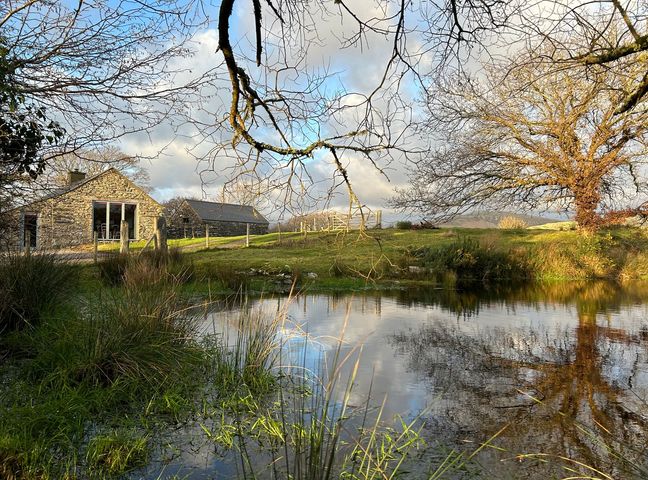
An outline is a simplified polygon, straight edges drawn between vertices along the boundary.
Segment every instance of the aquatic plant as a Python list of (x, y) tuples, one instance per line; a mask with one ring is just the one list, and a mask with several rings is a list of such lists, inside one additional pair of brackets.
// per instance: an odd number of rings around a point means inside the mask
[(143, 466), (147, 463), (149, 456), (148, 444), (149, 440), (147, 436), (138, 434), (132, 430), (124, 429), (119, 429), (93, 437), (88, 444), (86, 456), (86, 462), (92, 470), (97, 470), (102, 473), (113, 475), (122, 475), (130, 471)]
[[(209, 425), (202, 423), (201, 427), (209, 439), (226, 448), (236, 447), (239, 454), (240, 470), (243, 478), (283, 478), (316, 480), (330, 478), (364, 479), (383, 478), (395, 475), (411, 451), (421, 445), (418, 418), (409, 423), (401, 420), (397, 428), (390, 427), (383, 422), (381, 408), (376, 412), (367, 401), (363, 407), (351, 407), (350, 400), (361, 358), (357, 347), (345, 354), (344, 334), (339, 338), (331, 359), (325, 360), (316, 372), (306, 364), (306, 348), (312, 346), (307, 338), (302, 354), (297, 354), (283, 342), (277, 344), (276, 327), (285, 322), (285, 310), (281, 309), (273, 320), (262, 322), (257, 315), (242, 331), (243, 339), (257, 338), (264, 339), (252, 350), (261, 352), (263, 361), (241, 361), (249, 356), (237, 352), (244, 352), (248, 349), (239, 345), (255, 345), (248, 340), (236, 341), (232, 357), (239, 360), (228, 364), (228, 372), (236, 372), (228, 381), (245, 378), (245, 365), (269, 365), (267, 356), (271, 343), (266, 340), (272, 337), (277, 357), (270, 357), (278, 362), (279, 376), (267, 396), (243, 396), (241, 390), (237, 390), (236, 400), (222, 403), (223, 408)], [(301, 365), (292, 363), (303, 354)], [(255, 370), (254, 375), (260, 378), (259, 372)]]
[[(253, 310), (243, 307), (234, 324), (229, 326), (222, 334), (211, 337), (212, 345), (208, 350), (212, 353), (212, 381), (225, 396), (234, 394), (240, 397), (245, 397), (249, 394), (256, 396), (269, 392), (275, 381), (275, 376), (271, 371), (274, 367), (277, 359), (278, 333), (284, 319), (281, 315), (277, 315), (269, 317), (259, 310)], [(233, 337), (233, 341), (230, 345), (227, 339)]]

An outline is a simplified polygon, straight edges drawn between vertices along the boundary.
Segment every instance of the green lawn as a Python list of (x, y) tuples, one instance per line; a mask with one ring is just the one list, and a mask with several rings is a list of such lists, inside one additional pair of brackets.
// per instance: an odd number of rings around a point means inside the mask
[[(585, 235), (576, 230), (536, 229), (507, 230), (495, 229), (372, 230), (363, 235), (356, 232), (341, 234), (324, 232), (303, 234), (299, 233), (275, 233), (250, 237), (250, 248), (244, 246), (245, 237), (212, 237), (208, 249), (203, 238), (170, 240), (170, 247), (183, 247), (185, 259), (192, 265), (195, 281), (187, 288), (203, 294), (206, 288), (211, 292), (230, 291), (234, 288), (229, 280), (253, 269), (265, 271), (270, 275), (257, 275), (247, 280), (253, 290), (267, 290), (276, 284), (274, 277), (279, 273), (288, 274), (317, 289), (375, 288), (395, 282), (437, 283), (440, 273), (472, 277), (479, 280), (485, 269), (492, 272), (500, 261), (504, 266), (498, 274), (529, 277), (542, 280), (580, 279), (587, 278), (639, 279), (648, 278), (648, 236), (643, 229), (625, 227), (605, 230), (593, 235)], [(443, 257), (446, 263), (434, 265), (436, 276), (411, 272), (410, 266), (430, 265), (436, 257)], [(421, 248), (429, 250), (425, 261), (412, 256), (412, 251)], [(86, 274), (88, 288), (92, 288), (94, 267), (88, 267)], [(465, 241), (477, 245), (478, 251), (462, 252)], [(142, 249), (143, 242), (135, 242), (132, 249)], [(305, 275), (311, 272), (318, 274), (316, 280)], [(117, 244), (101, 246), (116, 250)], [(523, 273), (514, 273), (522, 267)]]
[(320, 277), (381, 277), (386, 272), (395, 272), (408, 266), (407, 250), (418, 247), (451, 248), (465, 238), (474, 239), (487, 251), (508, 252), (511, 256), (525, 255), (533, 262), (538, 277), (573, 278), (607, 276), (648, 277), (648, 237), (642, 229), (618, 228), (602, 231), (592, 236), (586, 236), (577, 231), (565, 231), (546, 229), (503, 230), (495, 229), (457, 229), (403, 230), (390, 229), (369, 231), (365, 236), (353, 231), (344, 235), (331, 233), (283, 234), (280, 242), (277, 233), (252, 237), (249, 248), (218, 249), (224, 240), (215, 238), (212, 248), (188, 254), (192, 262), (198, 267), (208, 265), (220, 265), (243, 270), (254, 268), (272, 271), (315, 272)]
[[(206, 240), (203, 236), (202, 238), (168, 239), (168, 244), (170, 248), (179, 247), (206, 247)], [(214, 247), (246, 238), (242, 237), (222, 237), (210, 238), (209, 242), (209, 246)], [(103, 243), (98, 246), (99, 251), (109, 252), (112, 251), (119, 251), (120, 247), (120, 242), (111, 242), (109, 243)], [(130, 249), (135, 250), (140, 250), (148, 243), (144, 240), (140, 240), (130, 242)]]

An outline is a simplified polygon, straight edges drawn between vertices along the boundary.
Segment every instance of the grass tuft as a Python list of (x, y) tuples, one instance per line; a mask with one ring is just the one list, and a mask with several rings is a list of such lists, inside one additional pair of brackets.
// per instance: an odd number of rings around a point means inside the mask
[(113, 475), (122, 475), (137, 468), (144, 466), (148, 462), (149, 456), (148, 441), (148, 437), (137, 434), (130, 430), (123, 429), (96, 436), (89, 441), (86, 457), (86, 461), (91, 469), (98, 470)]
[(74, 281), (74, 270), (71, 265), (52, 254), (44, 254), (25, 256), (12, 254), (0, 257), (0, 333), (38, 326), (47, 311), (56, 306), (67, 296)]

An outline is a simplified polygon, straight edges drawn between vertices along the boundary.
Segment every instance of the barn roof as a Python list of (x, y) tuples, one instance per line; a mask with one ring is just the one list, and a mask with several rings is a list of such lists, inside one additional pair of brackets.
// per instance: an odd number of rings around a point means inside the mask
[(187, 203), (203, 221), (208, 222), (212, 221), (233, 222), (259, 224), (269, 224), (268, 220), (263, 217), (255, 208), (251, 206), (223, 203), (212, 202), (187, 199)]

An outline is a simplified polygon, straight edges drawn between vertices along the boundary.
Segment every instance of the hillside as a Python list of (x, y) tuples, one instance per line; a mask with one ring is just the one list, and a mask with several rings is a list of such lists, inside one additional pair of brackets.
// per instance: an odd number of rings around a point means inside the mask
[(481, 228), (497, 228), (502, 218), (512, 216), (523, 220), (529, 226), (541, 225), (558, 221), (558, 220), (546, 217), (509, 212), (500, 212), (484, 211), (471, 214), (460, 215), (449, 221), (438, 225), (442, 227)]

